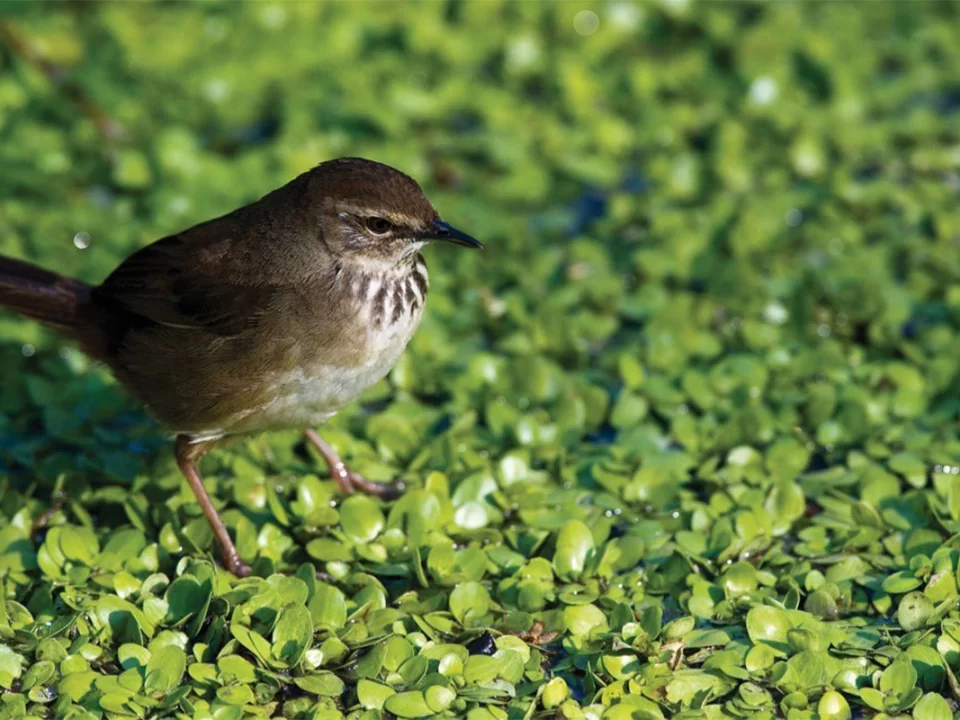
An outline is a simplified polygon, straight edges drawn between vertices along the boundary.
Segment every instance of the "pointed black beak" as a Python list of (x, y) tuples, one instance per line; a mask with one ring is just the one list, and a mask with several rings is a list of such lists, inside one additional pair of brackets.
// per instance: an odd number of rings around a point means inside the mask
[(428, 232), (428, 238), (432, 240), (437, 240), (444, 241), (467, 247), (478, 249), (483, 249), (483, 245), (479, 241), (441, 220), (437, 220), (433, 224), (432, 228)]

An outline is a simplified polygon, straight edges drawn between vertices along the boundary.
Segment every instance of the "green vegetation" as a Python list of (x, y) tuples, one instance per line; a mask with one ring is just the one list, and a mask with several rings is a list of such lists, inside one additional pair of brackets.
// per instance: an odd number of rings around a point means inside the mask
[[(429, 250), (433, 287), (423, 327), (391, 377), (326, 427), (325, 437), (372, 479), (404, 478), (412, 489), (396, 502), (341, 497), (294, 432), (254, 438), (211, 454), (201, 468), (256, 577), (238, 582), (215, 565), (210, 531), (176, 470), (163, 432), (97, 368), (32, 324), (0, 314), (0, 717), (209, 717), (573, 719), (904, 716), (949, 720), (960, 697), (960, 468), (960, 12), (949, 3), (644, 4), (492, 2), (296, 3), (2, 5), (8, 28), (0, 45), (0, 250), (96, 282), (133, 248), (256, 198), (326, 157), (360, 154), (398, 166), (420, 179), (444, 216), (488, 243), (485, 254)], [(57, 501), (44, 530), (31, 527)]]

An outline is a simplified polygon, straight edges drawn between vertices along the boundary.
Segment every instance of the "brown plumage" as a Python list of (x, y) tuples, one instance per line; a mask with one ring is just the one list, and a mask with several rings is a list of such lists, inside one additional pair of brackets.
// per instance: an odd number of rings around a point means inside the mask
[[(194, 463), (218, 440), (226, 436), (285, 428), (304, 429), (324, 421), (391, 369), (419, 324), (428, 288), (427, 268), (419, 249), (435, 239), (478, 248), (480, 243), (443, 222), (413, 179), (390, 167), (363, 159), (347, 158), (326, 162), (252, 204), (153, 243), (132, 254), (96, 288), (11, 258), (0, 257), (0, 305), (55, 328), (77, 342), (86, 353), (110, 366), (116, 377), (177, 435), (177, 460), (215, 530), (227, 568), (241, 576), (248, 573), (200, 482)], [(321, 453), (344, 491), (384, 492), (384, 488), (353, 474), (312, 429), (306, 435)]]

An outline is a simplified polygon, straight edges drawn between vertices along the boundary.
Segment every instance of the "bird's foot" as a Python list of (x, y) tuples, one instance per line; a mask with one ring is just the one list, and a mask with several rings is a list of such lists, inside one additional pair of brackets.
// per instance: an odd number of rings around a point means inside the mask
[(235, 553), (224, 552), (222, 555), (222, 566), (237, 577), (241, 579), (248, 577), (251, 573), (251, 567), (247, 564)]
[(406, 485), (402, 480), (398, 480), (391, 483), (380, 483), (367, 480), (359, 474), (351, 470), (347, 470), (347, 480), (350, 486), (352, 492), (361, 492), (367, 494), (376, 496), (386, 500), (394, 500), (402, 496), (406, 489)]
[(304, 434), (308, 441), (314, 446), (324, 459), (332, 476), (344, 494), (351, 494), (355, 492), (361, 492), (389, 500), (399, 498), (406, 489), (403, 481), (398, 481), (388, 484), (374, 482), (367, 480), (357, 473), (349, 469), (333, 448), (323, 440), (315, 430), (307, 429)]

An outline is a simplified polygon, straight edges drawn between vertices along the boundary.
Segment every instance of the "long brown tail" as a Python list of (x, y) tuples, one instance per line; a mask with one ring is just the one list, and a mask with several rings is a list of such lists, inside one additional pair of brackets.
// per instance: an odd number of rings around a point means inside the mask
[(92, 287), (84, 282), (46, 270), (28, 263), (0, 255), (0, 306), (71, 334), (76, 334), (83, 320), (80, 311), (89, 298)]

